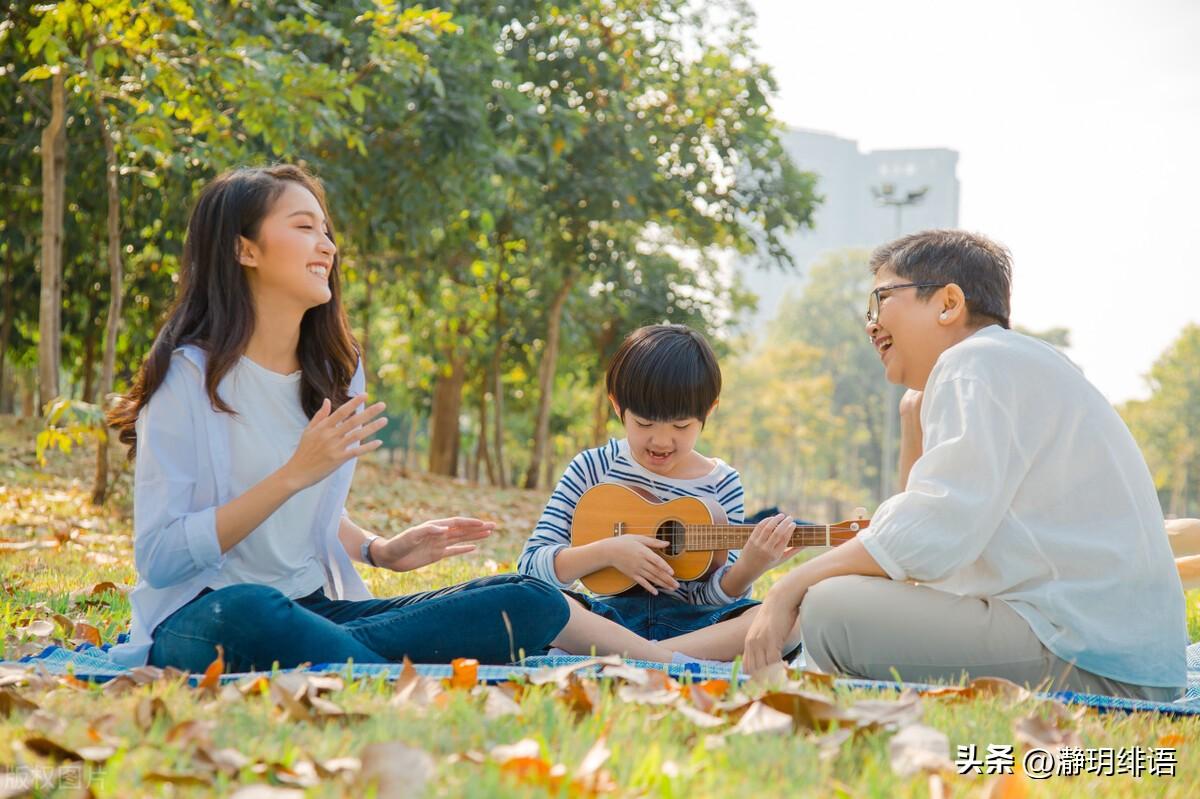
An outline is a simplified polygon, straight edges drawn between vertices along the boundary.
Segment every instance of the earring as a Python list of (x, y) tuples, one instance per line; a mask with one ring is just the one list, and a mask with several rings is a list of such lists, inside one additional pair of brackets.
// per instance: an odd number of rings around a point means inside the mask
[(947, 313), (948, 312), (944, 311), (940, 314), (939, 318), (942, 320), (946, 320), (947, 318)]

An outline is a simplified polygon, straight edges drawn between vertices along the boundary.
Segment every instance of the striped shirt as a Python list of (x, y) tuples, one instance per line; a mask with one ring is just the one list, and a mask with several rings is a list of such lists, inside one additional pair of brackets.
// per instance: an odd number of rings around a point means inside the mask
[[(669, 478), (650, 472), (631, 456), (626, 439), (612, 440), (606, 445), (583, 451), (571, 461), (551, 496), (518, 561), (518, 572), (567, 590), (575, 584), (559, 581), (554, 565), (558, 553), (570, 545), (570, 528), (577, 503), (585, 491), (600, 483), (611, 483), (644, 489), (664, 501), (688, 496), (716, 500), (724, 510), (730, 523), (741, 523), (744, 517), (743, 490), (739, 473), (732, 467), (718, 459), (712, 471), (702, 477), (690, 479)], [(670, 596), (690, 604), (724, 605), (750, 595), (750, 587), (741, 596), (728, 596), (721, 587), (721, 579), (738, 557), (739, 551), (729, 551), (726, 563), (707, 578), (680, 582), (680, 587), (672, 591), (660, 589), (660, 596)]]

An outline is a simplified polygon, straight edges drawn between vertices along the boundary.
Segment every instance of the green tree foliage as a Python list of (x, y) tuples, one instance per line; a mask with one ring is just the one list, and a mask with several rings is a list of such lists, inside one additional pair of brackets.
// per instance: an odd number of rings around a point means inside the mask
[(0, 92), (5, 121), (1, 188), (9, 205), (0, 252), (0, 408), (18, 392), (27, 399), (36, 358), (40, 132), (49, 118), (48, 84), (56, 74), (65, 77), (70, 161), (66, 175), (60, 391), (71, 401), (103, 401), (106, 351), (115, 391), (124, 388), (153, 338), (175, 288), (185, 218), (198, 186), (231, 165), (283, 160), (306, 162), (326, 183), (345, 269), (346, 301), (367, 361), (370, 390), (388, 400), (395, 421), (388, 441), (413, 466), (422, 450), (435, 472), (534, 484), (574, 448), (604, 436), (607, 416), (596, 387), (613, 346), (636, 325), (665, 319), (693, 324), (719, 340), (748, 299), (718, 266), (724, 251), (790, 266), (780, 235), (812, 221), (814, 177), (797, 171), (782, 153), (769, 104), (773, 81), (753, 52), (745, 2), (697, 3), (680, 0), (517, 0), (503, 4), (454, 0), (434, 10), (375, 0), (336, 3), (201, 3), (194, 0), (64, 0), (43, 5), (11, 4), (0, 38), (8, 80)]
[(1200, 325), (1188, 325), (1155, 363), (1146, 377), (1152, 394), (1148, 399), (1130, 401), (1121, 408), (1122, 414), (1142, 449), (1155, 481), (1165, 513), (1177, 517), (1200, 517), (1200, 384)]

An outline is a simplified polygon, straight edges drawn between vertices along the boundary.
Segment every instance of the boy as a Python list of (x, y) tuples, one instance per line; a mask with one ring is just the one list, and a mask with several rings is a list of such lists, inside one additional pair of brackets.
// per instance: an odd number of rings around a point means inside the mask
[(920, 232), (879, 248), (870, 259), (875, 278), (865, 327), (891, 381), (923, 393), (918, 404), (907, 394), (903, 406), (919, 415), (921, 446), (902, 444), (901, 473), (911, 465), (904, 491), (883, 502), (863, 535), (794, 569), (771, 589), (748, 634), (745, 647), (747, 669), (764, 669), (776, 662), (799, 617), (807, 658), (823, 669), (867, 678), (921, 681), (995, 675), (1029, 685), (1162, 701), (1175, 699), (1186, 680), (1184, 602), (1152, 480), (1131, 434), (1106, 399), (1053, 346), (1009, 330), (1010, 266), (1008, 251), (982, 236), (952, 230)]
[[(701, 455), (694, 448), (706, 420), (718, 403), (722, 375), (715, 355), (703, 336), (680, 324), (641, 327), (626, 338), (610, 364), (605, 381), (609, 399), (626, 430), (626, 438), (580, 453), (571, 461), (518, 561), (518, 571), (564, 589), (573, 611), (570, 629), (579, 631), (575, 641), (558, 646), (574, 654), (617, 653), (642, 659), (681, 662), (691, 657), (730, 661), (740, 653), (747, 625), (758, 602), (748, 598), (754, 579), (796, 553), (786, 545), (795, 527), (790, 517), (776, 515), (758, 523), (742, 551), (731, 551), (725, 564), (704, 579), (678, 582), (659, 551), (668, 544), (648, 536), (626, 534), (570, 549), (570, 529), (576, 504), (587, 489), (604, 481), (641, 488), (664, 500), (690, 495), (717, 501), (732, 524), (743, 521), (742, 485), (737, 471), (720, 460)], [(639, 584), (621, 595), (600, 599), (569, 591), (579, 578), (611, 565)]]

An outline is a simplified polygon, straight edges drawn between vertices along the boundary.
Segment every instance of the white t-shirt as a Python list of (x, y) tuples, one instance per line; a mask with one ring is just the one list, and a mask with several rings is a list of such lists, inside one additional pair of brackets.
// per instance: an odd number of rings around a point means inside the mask
[(930, 375), (922, 402), (923, 453), (912, 468), (905, 490), (884, 502), (859, 540), (894, 580), (912, 579), (960, 595), (1001, 598), (1022, 616), (1048, 650), (1090, 672), (1136, 685), (1182, 688), (1186, 682), (1185, 648), (1187, 644), (1184, 597), (1163, 524), (1161, 507), (1145, 461), (1129, 431), (1109, 402), (1064, 355), (1045, 342), (991, 325), (941, 354)]
[[(243, 356), (231, 370), (222, 386), (227, 403), (238, 415), (230, 423), (231, 485), (234, 496), (241, 494), (281, 467), (293, 454), (308, 420), (302, 409), (300, 398), (301, 372), (284, 375), (269, 370)], [(324, 586), (325, 572), (313, 548), (312, 527), (322, 493), (326, 489), (327, 479), (293, 495), (261, 524), (228, 552), (215, 588), (244, 583), (255, 583), (273, 586), (292, 599), (305, 596)]]

